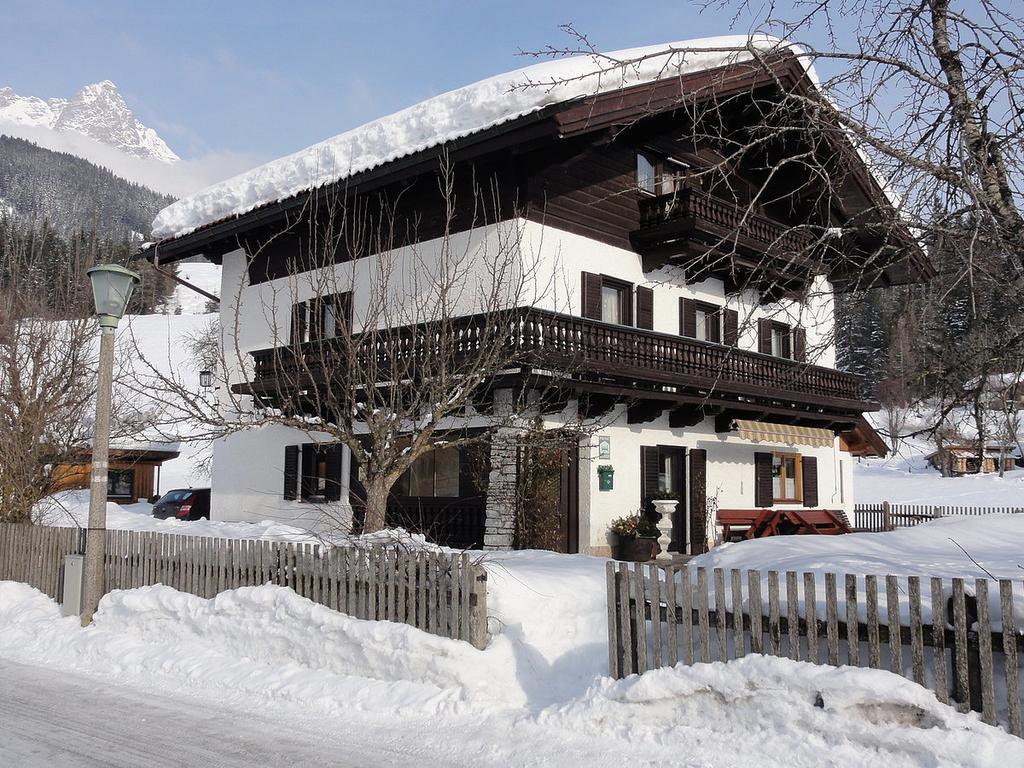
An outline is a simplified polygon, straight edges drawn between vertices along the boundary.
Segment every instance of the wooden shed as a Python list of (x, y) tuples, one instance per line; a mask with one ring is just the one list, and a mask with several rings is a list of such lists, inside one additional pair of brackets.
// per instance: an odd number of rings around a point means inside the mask
[[(160, 470), (163, 462), (178, 457), (180, 452), (178, 443), (147, 443), (128, 445), (112, 445), (110, 449), (108, 479), (108, 499), (116, 501), (127, 501), (148, 500), (160, 495)], [(56, 466), (54, 476), (58, 490), (89, 489), (92, 466), (92, 447), (85, 447), (70, 460)]]

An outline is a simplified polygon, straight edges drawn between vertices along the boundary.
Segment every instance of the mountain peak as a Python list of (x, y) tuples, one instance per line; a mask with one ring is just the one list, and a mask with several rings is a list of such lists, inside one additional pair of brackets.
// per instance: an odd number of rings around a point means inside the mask
[(50, 129), (59, 132), (74, 132), (116, 149), (129, 156), (172, 163), (180, 159), (155, 131), (139, 122), (131, 111), (117, 87), (111, 80), (103, 80), (83, 87), (69, 100), (59, 98), (46, 100), (32, 96), (18, 96), (11, 87), (0, 87), (0, 129), (4, 123)]

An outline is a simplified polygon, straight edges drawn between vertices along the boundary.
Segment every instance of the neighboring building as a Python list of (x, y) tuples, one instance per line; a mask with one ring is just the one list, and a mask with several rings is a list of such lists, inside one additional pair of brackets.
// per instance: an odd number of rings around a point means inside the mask
[[(160, 471), (162, 463), (178, 457), (180, 452), (178, 443), (115, 443), (110, 446), (108, 480), (108, 496), (110, 500), (131, 503), (150, 500), (160, 495)], [(55, 466), (54, 475), (57, 490), (88, 489), (91, 483), (92, 453), (90, 448), (83, 448), (63, 463)]]
[[(251, 357), (227, 371), (233, 391), (275, 403), (274, 339), (288, 326), (297, 342), (308, 337), (307, 294), (281, 300), (299, 281), (304, 243), (291, 227), (327, 190), (368, 207), (376, 199), (404, 200), (403, 215), (419, 220), (416, 259), (437, 254), (437, 163), (444, 150), (458, 179), (475, 178), (498, 200), (481, 218), (456, 210), (457, 243), (497, 243), (513, 227), (524, 260), (537, 257), (568, 295), (545, 295), (521, 310), (523, 343), (553, 353), (554, 339), (574, 338), (574, 376), (562, 383), (565, 410), (602, 419), (598, 432), (567, 447), (561, 466), (558, 540), (550, 546), (565, 551), (608, 552), (608, 522), (667, 492), (679, 499), (673, 549), (696, 552), (706, 547), (708, 509), (776, 506), (853, 510), (852, 459), (843, 446), (871, 450), (856, 431), (873, 404), (864, 400), (859, 377), (835, 369), (832, 295), (862, 275), (859, 265), (878, 249), (877, 230), (870, 226), (816, 252), (811, 246), (851, 220), (869, 221), (890, 204), (856, 151), (842, 140), (831, 140), (836, 163), (829, 191), (794, 167), (768, 180), (757, 165), (721, 167), (725, 155), (711, 140), (693, 141), (681, 97), (727, 102), (725, 131), (744, 136), (777, 90), (814, 87), (793, 55), (774, 57), (771, 66), (726, 62), (721, 55), (676, 71), (669, 67), (591, 96), (556, 88), (510, 89), (511, 75), (438, 97), (181, 201), (160, 214), (153, 229), (162, 239), (143, 254), (164, 264), (200, 254), (223, 265), (221, 315), (225, 336)], [(320, 522), (327, 506), (333, 519), (347, 519), (358, 474), (347, 449), (312, 441), (306, 432), (270, 425), (235, 433), (214, 445), (212, 518)], [(450, 449), (436, 451), (397, 484), (389, 522), (424, 527), (451, 545), (512, 545), (515, 511), (478, 491), (467, 467), (470, 457)], [(366, 307), (357, 282), (376, 256), (353, 259), (339, 252), (330, 270), (357, 289), (337, 299), (357, 325)], [(912, 279), (929, 268), (909, 239), (874, 278), (889, 283)], [(493, 446), (489, 459), (492, 484), (516, 472), (517, 460)], [(529, 72), (533, 80), (581, 70), (578, 59)], [(783, 140), (769, 150), (785, 157), (800, 150)], [(326, 178), (315, 175), (328, 164), (352, 170)], [(520, 380), (543, 375), (543, 366), (523, 367)], [(831, 202), (824, 212), (808, 200), (825, 193)], [(408, 259), (411, 245), (399, 243), (392, 256)], [(764, 203), (751, 203), (753, 189), (765, 190)], [(546, 414), (545, 426), (558, 429), (558, 414)], [(317, 153), (334, 153), (330, 164)]]
[(1001, 462), (1003, 471), (1010, 471), (1016, 469), (1016, 445), (987, 444), (980, 457), (977, 446), (965, 445), (947, 446), (930, 454), (926, 458), (931, 466), (940, 470), (944, 476), (951, 477), (973, 474), (986, 474), (999, 472)]

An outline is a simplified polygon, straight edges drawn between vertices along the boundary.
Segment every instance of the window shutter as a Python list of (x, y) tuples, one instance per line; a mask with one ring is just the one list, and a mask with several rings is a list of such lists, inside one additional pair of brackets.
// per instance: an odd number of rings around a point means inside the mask
[(819, 502), (818, 493), (817, 461), (816, 457), (806, 456), (801, 456), (802, 472), (803, 506), (808, 507), (817, 507)]
[(658, 491), (659, 469), (659, 453), (657, 447), (649, 446), (641, 446), (641, 470), (642, 474), (641, 503), (646, 505)]
[(692, 338), (696, 338), (696, 304), (694, 300), (685, 298), (680, 298), (680, 335)]
[(754, 486), (756, 507), (771, 507), (774, 502), (772, 470), (772, 453), (755, 452), (754, 456), (755, 472)]
[(764, 318), (758, 320), (758, 351), (764, 354), (772, 354), (772, 323), (770, 319)]
[(806, 329), (798, 327), (793, 329), (793, 359), (800, 362), (806, 362)]
[(789, 359), (793, 359), (792, 348), (792, 334), (787, 327), (782, 334), (782, 357)]
[(586, 272), (582, 272), (581, 314), (585, 318), (597, 320), (601, 320), (601, 280), (600, 275)]
[(636, 327), (642, 329), (653, 330), (653, 289), (642, 286), (636, 286)]
[(339, 501), (341, 498), (342, 463), (343, 447), (341, 443), (331, 445), (326, 448), (326, 468), (327, 478), (325, 494), (326, 501)]
[(621, 313), (623, 325), (634, 325), (633, 288), (632, 284), (627, 283), (620, 292), (622, 302)]
[(301, 498), (305, 500), (315, 495), (315, 473), (317, 446), (315, 443), (307, 443), (302, 446), (301, 479)]
[(296, 345), (302, 342), (305, 335), (307, 312), (307, 306), (303, 303), (297, 303), (293, 305), (292, 312), (290, 335), (290, 341), (292, 345)]
[(285, 447), (284, 470), (284, 479), (283, 498), (286, 500), (295, 500), (297, 497), (297, 491), (299, 464), (299, 445), (289, 445)]
[(690, 540), (693, 554), (699, 554), (706, 551), (707, 537), (707, 530), (706, 449), (690, 449), (688, 453), (689, 461), (689, 518), (691, 529)]
[(730, 346), (738, 346), (738, 311), (731, 309), (723, 309), (723, 344)]

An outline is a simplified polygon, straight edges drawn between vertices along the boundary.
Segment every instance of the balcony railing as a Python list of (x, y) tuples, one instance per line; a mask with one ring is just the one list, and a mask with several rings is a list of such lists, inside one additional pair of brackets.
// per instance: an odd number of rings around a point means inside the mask
[(729, 245), (736, 244), (755, 251), (760, 250), (780, 256), (808, 256), (813, 239), (809, 233), (794, 229), (784, 224), (754, 213), (749, 209), (696, 189), (684, 188), (674, 193), (641, 198), (639, 202), (640, 225), (637, 240), (648, 247), (657, 247), (666, 239), (688, 232), (696, 231), (720, 240)]
[[(504, 343), (503, 360), (569, 374), (575, 377), (616, 381), (629, 386), (670, 386), (685, 390), (745, 396), (791, 397), (796, 400), (854, 408), (863, 401), (861, 379), (856, 375), (718, 344), (530, 308), (520, 308), (493, 315), (474, 315), (445, 321), (444, 327), (453, 361), (479, 353), (481, 344)], [(254, 391), (272, 392), (275, 386), (286, 387), (297, 385), (302, 377), (330, 376), (346, 367), (336, 346), (326, 342), (297, 349), (282, 347), (251, 352), (255, 365)], [(357, 339), (352, 346), (360, 355), (375, 355), (379, 371), (399, 364), (405, 372), (418, 359), (437, 354), (436, 326), (426, 325), (413, 329), (396, 329), (387, 341), (378, 336), (364, 344)]]

